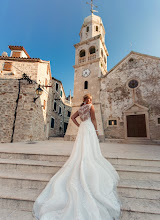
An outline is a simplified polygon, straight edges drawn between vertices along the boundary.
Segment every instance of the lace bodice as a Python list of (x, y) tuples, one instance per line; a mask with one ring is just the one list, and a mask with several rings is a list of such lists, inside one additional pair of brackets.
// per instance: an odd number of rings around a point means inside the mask
[(85, 104), (78, 109), (80, 110), (78, 110), (81, 121), (84, 121), (88, 119), (89, 117), (90, 119), (90, 109), (92, 105), (93, 104)]

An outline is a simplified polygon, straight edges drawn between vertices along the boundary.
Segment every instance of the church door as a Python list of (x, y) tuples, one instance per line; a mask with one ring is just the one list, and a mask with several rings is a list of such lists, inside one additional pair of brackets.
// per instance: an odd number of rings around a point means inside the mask
[(130, 115), (126, 116), (127, 118), (127, 136), (130, 137), (147, 137), (146, 127), (145, 114), (140, 114), (138, 115)]

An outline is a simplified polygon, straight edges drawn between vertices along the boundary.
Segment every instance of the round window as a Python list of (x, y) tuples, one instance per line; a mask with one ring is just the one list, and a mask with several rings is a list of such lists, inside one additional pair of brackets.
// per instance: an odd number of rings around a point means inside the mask
[(130, 80), (128, 83), (128, 87), (132, 89), (136, 88), (137, 86), (138, 88), (139, 82), (138, 81), (133, 79), (134, 80)]

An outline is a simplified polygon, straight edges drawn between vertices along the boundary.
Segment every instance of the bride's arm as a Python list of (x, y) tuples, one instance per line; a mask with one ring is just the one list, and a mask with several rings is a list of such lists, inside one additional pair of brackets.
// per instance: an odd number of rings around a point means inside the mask
[(71, 117), (72, 121), (79, 127), (80, 125), (77, 121), (76, 119), (79, 115), (78, 111), (76, 111)]
[(91, 120), (95, 128), (97, 134), (98, 134), (97, 129), (97, 124), (95, 114), (94, 106), (92, 105), (90, 110)]

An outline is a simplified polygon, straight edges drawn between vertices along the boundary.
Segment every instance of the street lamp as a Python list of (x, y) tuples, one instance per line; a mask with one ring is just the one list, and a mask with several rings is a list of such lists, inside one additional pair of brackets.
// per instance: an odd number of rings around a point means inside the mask
[(35, 103), (35, 101), (39, 98), (43, 91), (40, 87), (40, 84), (36, 90), (36, 94), (39, 96), (35, 98), (33, 98), (33, 102)]

